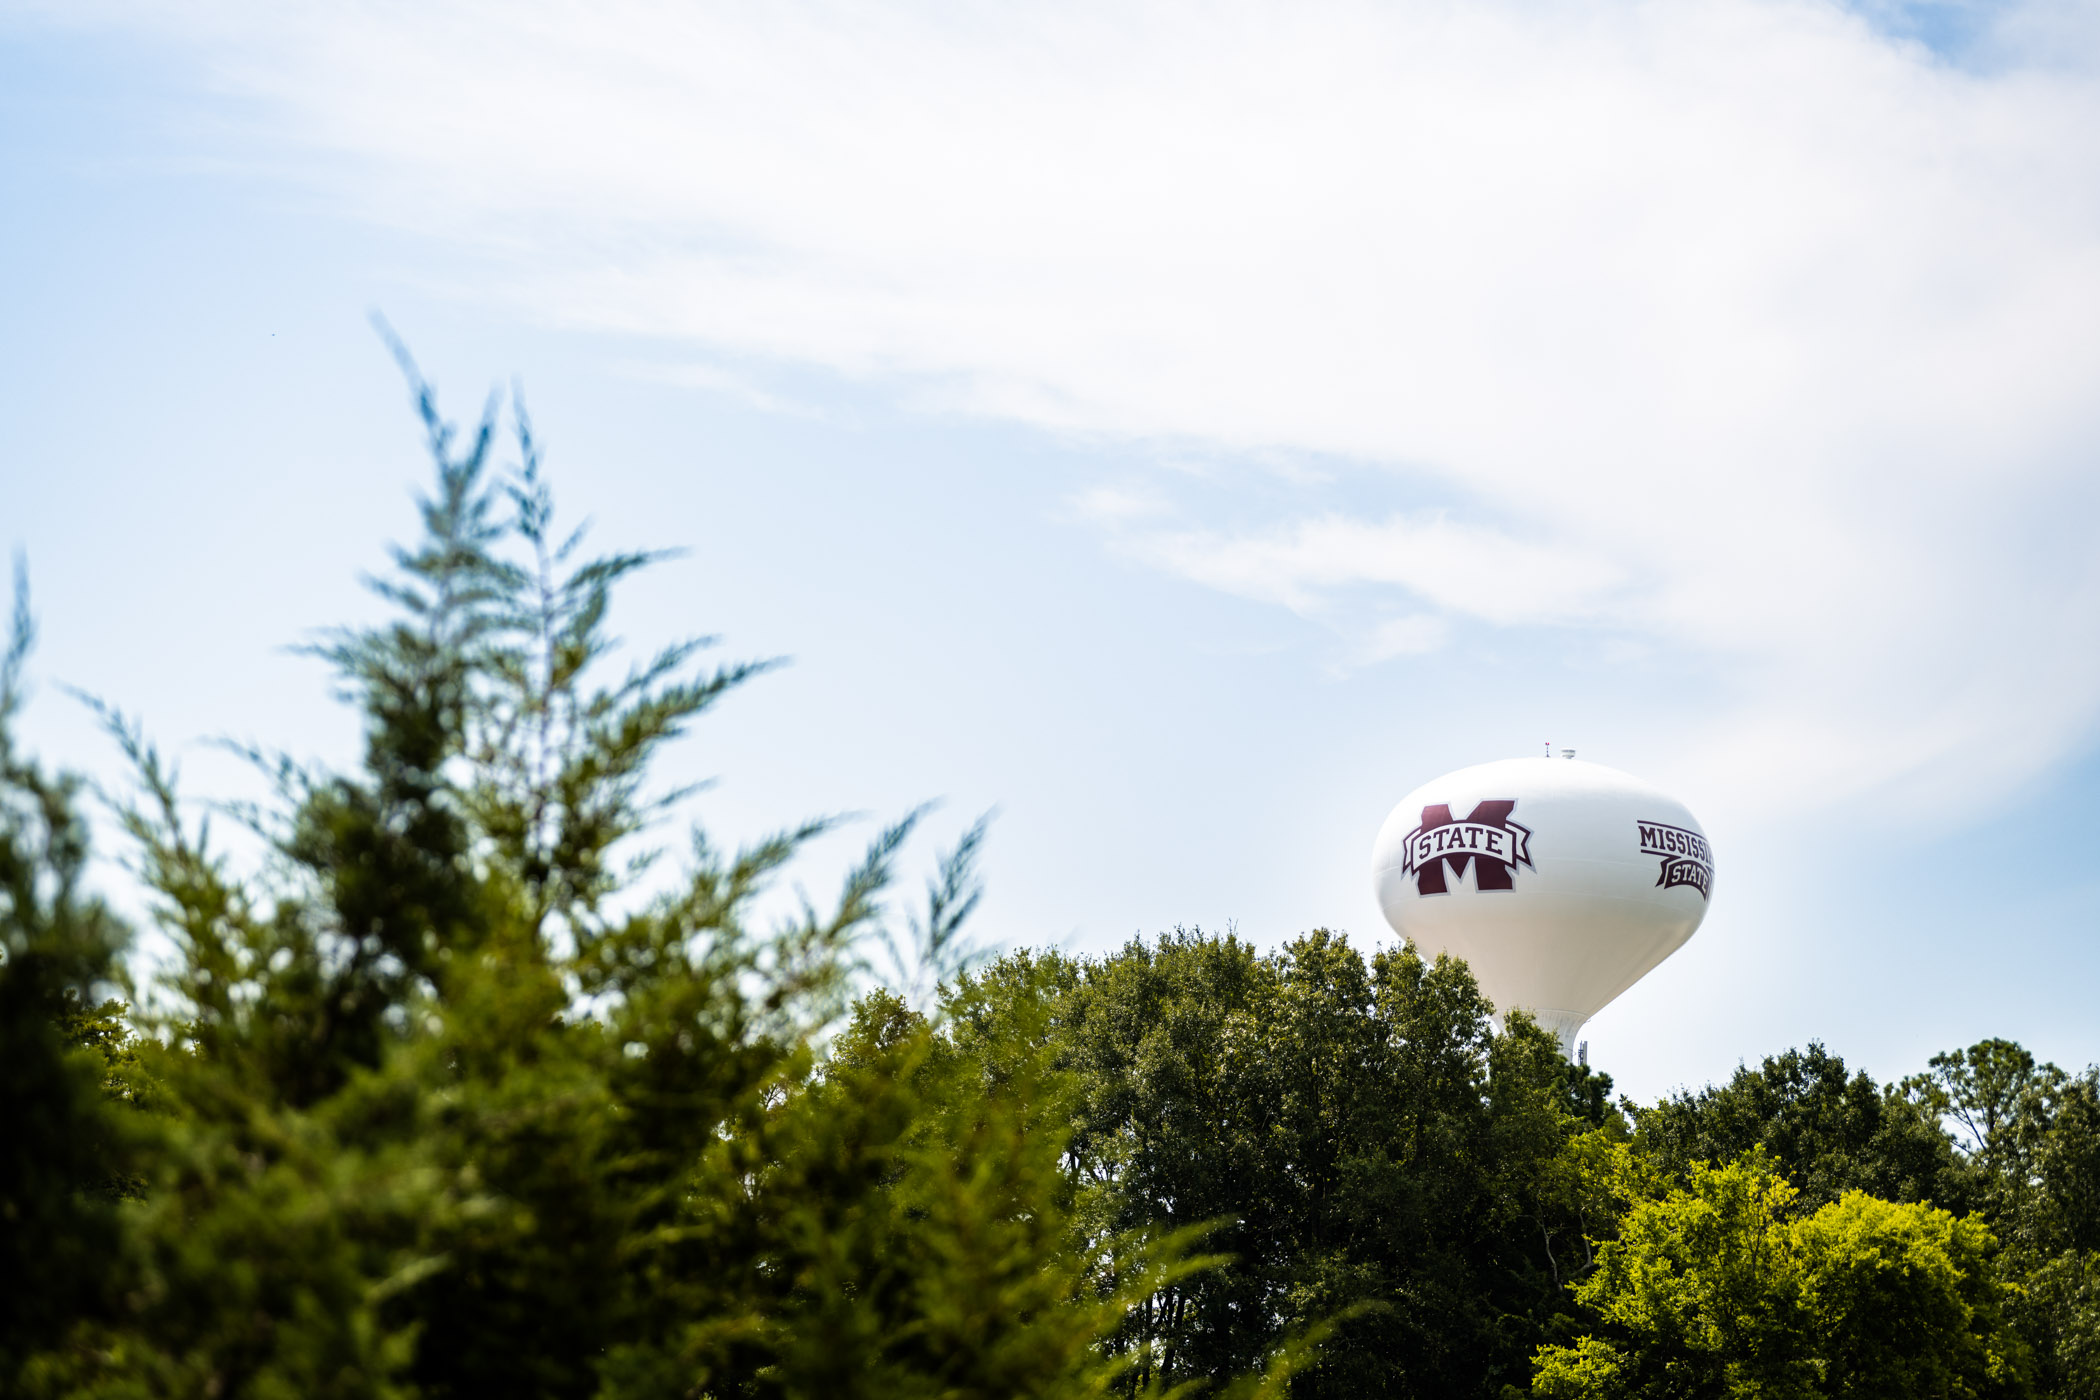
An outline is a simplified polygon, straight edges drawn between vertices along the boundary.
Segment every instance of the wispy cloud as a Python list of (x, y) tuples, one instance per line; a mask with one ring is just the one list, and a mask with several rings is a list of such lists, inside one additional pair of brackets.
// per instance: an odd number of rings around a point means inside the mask
[(1364, 586), (1396, 588), (1450, 616), (1502, 625), (1566, 623), (1592, 620), (1607, 611), (1626, 580), (1606, 562), (1581, 553), (1519, 542), (1499, 532), (1461, 524), (1442, 516), (1369, 521), (1328, 514), (1272, 533), (1231, 535), (1204, 531), (1160, 533), (1139, 537), (1135, 551), (1184, 576), (1236, 594), (1317, 613), (1326, 594)]
[(818, 411), (811, 405), (768, 389), (756, 377), (720, 365), (702, 362), (661, 363), (638, 361), (625, 366), (625, 372), (634, 379), (697, 389), (721, 395), (765, 412), (795, 416), (814, 416)]
[[(1611, 626), (1703, 660), (1728, 703), (1684, 720), (1680, 747), (1750, 793), (1769, 783), (1745, 743), (1784, 746), (1796, 781), (1835, 796), (1900, 789), (1929, 806), (2013, 785), (2086, 740), (2100, 704), (2100, 552), (2092, 548), (2100, 394), (2100, 52), (2089, 6), (1841, 6), (1804, 0), (1594, 4), (1106, 3), (1056, 6), (781, 4), (754, 7), (472, 2), (120, 6), (99, 11), (190, 44), (209, 80), (259, 111), (255, 143), (356, 213), (478, 253), (486, 292), (565, 324), (653, 334), (698, 350), (879, 378), (948, 406), (1091, 435), (1402, 465), (1448, 506), (1347, 515), (1311, 498), (1253, 530), (1102, 498), (1089, 507), (1125, 547), (1201, 583), (1311, 611), (1345, 589), (1387, 589), (1393, 602), (1350, 643), (1362, 657), (1420, 654), (1480, 626)], [(1959, 31), (1963, 63), (1918, 40)]]

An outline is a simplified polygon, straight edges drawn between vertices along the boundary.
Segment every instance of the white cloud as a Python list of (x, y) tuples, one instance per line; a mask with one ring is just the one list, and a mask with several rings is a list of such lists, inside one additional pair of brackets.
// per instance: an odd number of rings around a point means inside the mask
[(2090, 6), (2010, 6), (1962, 67), (1830, 3), (1351, 3), (673, 6), (507, 2), (228, 5), (106, 10), (184, 37), (306, 178), (365, 215), (480, 253), (485, 285), (555, 320), (895, 381), (942, 404), (1090, 434), (1401, 465), (1455, 503), (1444, 512), (1345, 517), (1317, 504), (1237, 535), (1196, 519), (1118, 538), (1191, 579), (1312, 611), (1343, 589), (1390, 589), (1396, 611), (1356, 640), (1366, 656), (1438, 646), (1457, 624), (1604, 624), (1707, 659), (1730, 701), (1680, 733), (1684, 758), (1751, 797), (1771, 786), (1752, 740), (1833, 797), (1899, 788), (1927, 808), (2018, 782), (2086, 740), (2100, 699), (2100, 580), (2090, 527), (2100, 413), (2100, 98)]
[[(1365, 584), (1398, 588), (1454, 616), (1504, 625), (1581, 622), (1598, 616), (1624, 581), (1607, 562), (1580, 553), (1524, 544), (1499, 533), (1458, 524), (1440, 516), (1364, 521), (1332, 515), (1306, 520), (1278, 534), (1235, 536), (1198, 532), (1152, 535), (1136, 545), (1138, 552), (1191, 579), (1241, 595), (1315, 613), (1324, 594)], [(1418, 627), (1404, 635), (1426, 636)]]
[(1438, 650), (1446, 644), (1449, 628), (1440, 618), (1416, 614), (1382, 621), (1371, 628), (1356, 659), (1362, 665), (1399, 657), (1420, 655)]
[(722, 395), (765, 412), (798, 416), (812, 416), (816, 411), (800, 401), (780, 395), (762, 386), (755, 377), (718, 365), (699, 362), (668, 364), (637, 361), (624, 366), (625, 372), (634, 379), (698, 389)]
[(1079, 494), (1072, 502), (1073, 509), (1081, 519), (1112, 527), (1122, 526), (1171, 514), (1174, 508), (1165, 495), (1156, 489), (1115, 485), (1097, 485)]

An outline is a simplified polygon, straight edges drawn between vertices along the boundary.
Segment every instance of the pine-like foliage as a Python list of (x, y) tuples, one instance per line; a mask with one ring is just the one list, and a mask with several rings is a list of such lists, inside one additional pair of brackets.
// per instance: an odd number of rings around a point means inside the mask
[[(1180, 1268), (1170, 1247), (1106, 1296), (1069, 1242), (1058, 1132), (1040, 1130), (1032, 1067), (1012, 1081), (918, 1072), (931, 1037), (923, 1027), (823, 1069), (813, 1048), (840, 1008), (860, 937), (875, 930), (909, 818), (880, 833), (830, 906), (763, 924), (754, 904), (823, 822), (724, 852), (696, 834), (678, 875), (651, 873), (639, 840), (675, 797), (648, 783), (663, 746), (760, 666), (699, 666), (706, 641), (682, 642), (622, 671), (606, 626), (614, 589), (653, 555), (587, 556), (556, 519), (528, 422), (516, 415), (517, 465), (499, 471), (497, 416), (457, 435), (414, 380), (436, 472), (417, 538), (374, 585), (391, 609), (381, 625), (330, 633), (316, 646), (365, 720), (363, 765), (338, 773), (260, 754), (278, 797), (240, 813), (269, 852), (253, 871), (228, 856), (178, 796), (173, 773), (132, 722), (105, 711), (140, 780), (120, 812), (156, 922), (176, 948), (141, 997), (137, 1039), (91, 1008), (121, 931), (80, 886), (87, 841), (73, 782), (47, 779), (5, 747), (29, 633), (24, 612), (0, 682), (0, 892), (7, 956), (0, 983), (12, 1124), (5, 1148), (0, 1393), (56, 1396), (335, 1397), (1012, 1397), (1098, 1394), (1117, 1369), (1098, 1347), (1133, 1300)], [(938, 954), (972, 901), (974, 832), (947, 861), (920, 932)]]
[(108, 981), (125, 932), (106, 907), (82, 888), (90, 845), (75, 776), (49, 774), (17, 749), (12, 729), (24, 697), (24, 670), (33, 639), (26, 582), (18, 567), (10, 641), (0, 662), (0, 955), (0, 1230), (0, 1390), (54, 1334), (79, 1317), (104, 1316), (114, 1300), (112, 1261), (119, 1246), (119, 1203), (126, 1186), (124, 1040), (111, 1005), (95, 1000)]

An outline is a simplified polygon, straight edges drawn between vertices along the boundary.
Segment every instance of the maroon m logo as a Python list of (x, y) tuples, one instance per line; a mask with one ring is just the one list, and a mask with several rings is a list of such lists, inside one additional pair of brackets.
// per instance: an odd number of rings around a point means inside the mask
[(1483, 800), (1463, 822), (1454, 820), (1448, 803), (1424, 806), (1420, 825), (1407, 836), (1403, 871), (1414, 874), (1419, 896), (1450, 893), (1446, 869), (1452, 882), (1463, 878), (1469, 863), (1474, 866), (1476, 890), (1512, 890), (1514, 867), (1519, 864), (1535, 869), (1527, 847), (1531, 830), (1507, 820), (1516, 800)]

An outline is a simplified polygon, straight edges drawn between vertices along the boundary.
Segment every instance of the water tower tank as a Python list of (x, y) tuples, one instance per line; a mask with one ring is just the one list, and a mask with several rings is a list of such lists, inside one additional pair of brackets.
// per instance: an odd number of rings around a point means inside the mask
[(1455, 771), (1415, 789), (1389, 815), (1374, 846), (1373, 868), (1378, 900), (1389, 923), (1427, 957), (1445, 951), (1464, 959), (1497, 1011), (1527, 1008), (1571, 1055), (1579, 1026), (1688, 940), (1704, 918), (1712, 892), (1713, 856), (1704, 832), (1685, 806), (1631, 775), (1583, 760), (1542, 758), (1504, 760)]

